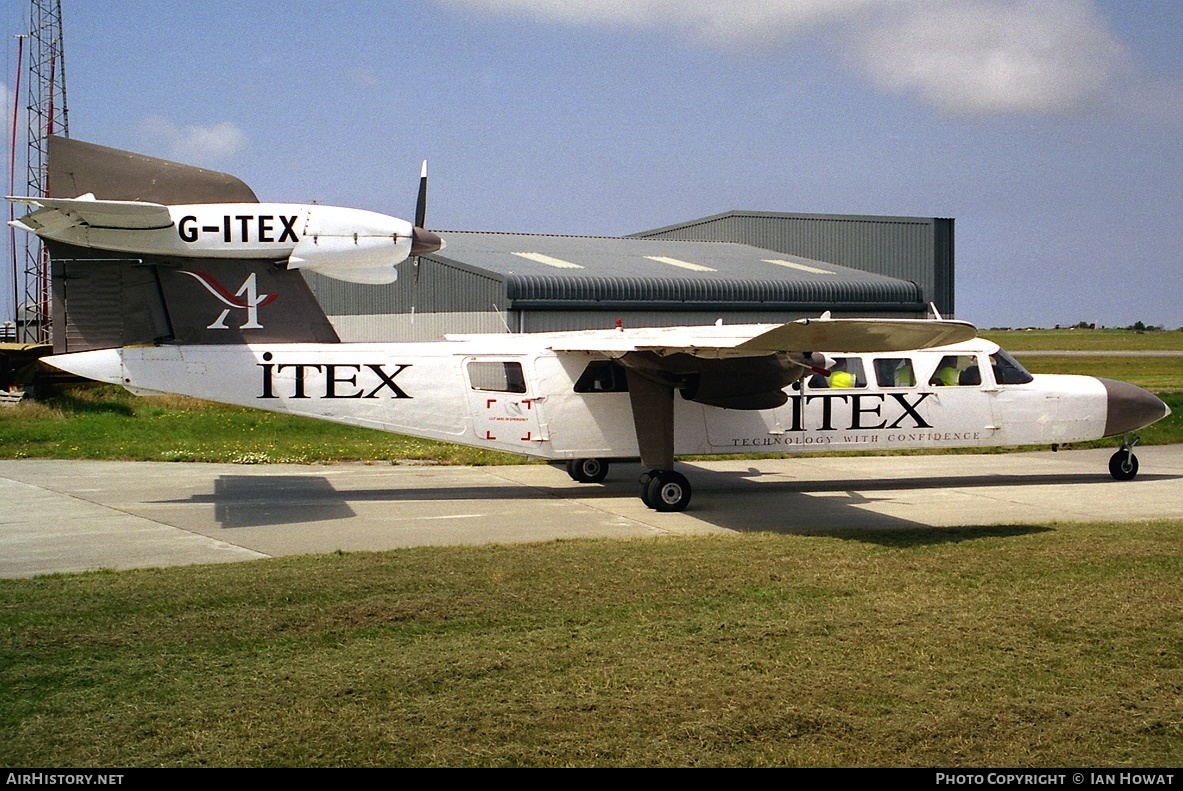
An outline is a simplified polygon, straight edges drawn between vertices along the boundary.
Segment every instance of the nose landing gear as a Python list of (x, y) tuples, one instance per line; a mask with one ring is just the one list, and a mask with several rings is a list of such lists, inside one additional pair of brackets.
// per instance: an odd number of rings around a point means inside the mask
[(1115, 480), (1122, 481), (1132, 480), (1138, 472), (1138, 461), (1132, 450), (1138, 440), (1136, 436), (1125, 435), (1121, 448), (1115, 452), (1109, 461), (1109, 470), (1111, 475)]

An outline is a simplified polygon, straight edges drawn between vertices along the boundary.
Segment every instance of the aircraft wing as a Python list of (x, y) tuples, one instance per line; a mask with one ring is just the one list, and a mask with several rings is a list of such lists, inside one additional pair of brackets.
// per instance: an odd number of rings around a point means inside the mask
[(662, 355), (681, 353), (707, 357), (750, 357), (792, 352), (883, 352), (922, 349), (965, 341), (976, 337), (976, 328), (968, 322), (944, 320), (902, 319), (835, 319), (821, 318), (800, 320), (778, 325), (729, 325), (588, 331), (558, 334), (548, 346), (556, 351), (599, 352), (615, 358), (633, 352), (652, 352)]
[(119, 201), (97, 200), (90, 194), (77, 198), (44, 198), (6, 197), (11, 202), (33, 206), (36, 210), (19, 219), (11, 221), (12, 225), (40, 235), (60, 231), (73, 226), (85, 226), (95, 228), (130, 230), (152, 230), (172, 227), (173, 222), (167, 207), (161, 204), (135, 201)]

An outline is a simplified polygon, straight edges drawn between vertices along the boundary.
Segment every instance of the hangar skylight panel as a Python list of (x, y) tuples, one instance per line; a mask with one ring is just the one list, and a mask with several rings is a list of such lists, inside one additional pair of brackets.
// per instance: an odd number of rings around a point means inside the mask
[(832, 275), (837, 273), (827, 270), (790, 260), (782, 259), (767, 259), (760, 259), (767, 263), (773, 264), (806, 272), (817, 274)]
[(705, 272), (715, 272), (719, 270), (704, 265), (665, 256), (643, 256), (647, 259), (692, 271)]
[(525, 259), (557, 268), (566, 269), (583, 269), (584, 267), (575, 263), (541, 253), (531, 252), (511, 252), (512, 255)]

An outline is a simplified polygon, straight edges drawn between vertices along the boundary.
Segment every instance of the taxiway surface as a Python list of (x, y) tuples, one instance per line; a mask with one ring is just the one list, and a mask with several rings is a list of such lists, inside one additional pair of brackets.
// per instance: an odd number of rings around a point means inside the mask
[(689, 512), (662, 515), (646, 508), (637, 496), (639, 464), (614, 465), (606, 484), (586, 485), (572, 482), (562, 469), (544, 465), (475, 468), (349, 464), (318, 466), (25, 460), (0, 462), (0, 577), (27, 577), (48, 573), (241, 561), (271, 556), (444, 545), (768, 531), (813, 532), (841, 529), (931, 528), (1183, 517), (1183, 445), (1137, 448), (1142, 470), (1133, 482), (1114, 482), (1107, 473), (1108, 450), (896, 457), (837, 457), (680, 463), (695, 490)]

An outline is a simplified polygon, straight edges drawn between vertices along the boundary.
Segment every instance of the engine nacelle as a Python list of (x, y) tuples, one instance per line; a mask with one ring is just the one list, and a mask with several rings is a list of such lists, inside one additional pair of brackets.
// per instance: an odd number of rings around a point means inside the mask
[(288, 269), (307, 269), (335, 279), (364, 284), (388, 284), (397, 280), (396, 265), (406, 259), (411, 251), (413, 231), (411, 222), (374, 212), (327, 206), (309, 206), (303, 235), (294, 247), (287, 261)]
[(707, 405), (736, 410), (762, 410), (776, 408), (786, 403), (788, 396), (782, 389), (800, 378), (802, 367), (784, 355), (770, 355), (762, 357), (755, 357), (697, 361), (697, 370), (685, 376), (685, 384), (679, 388), (682, 398)]

